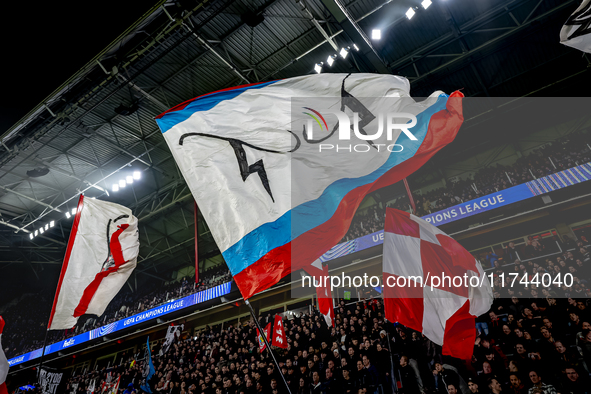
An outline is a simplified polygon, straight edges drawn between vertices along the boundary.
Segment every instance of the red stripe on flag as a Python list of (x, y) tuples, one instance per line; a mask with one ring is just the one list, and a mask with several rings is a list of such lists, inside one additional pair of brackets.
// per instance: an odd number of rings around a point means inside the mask
[(475, 318), (469, 313), (470, 307), (470, 303), (468, 299), (463, 306), (459, 309), (447, 320), (445, 330), (442, 351), (442, 355), (449, 355), (460, 359), (467, 360), (471, 359), (473, 352), (476, 337)]
[(161, 119), (164, 115), (168, 113), (177, 111), (182, 110), (191, 103), (201, 98), (218, 93), (233, 90), (254, 86), (265, 83), (268, 83), (272, 81), (267, 81), (263, 82), (260, 82), (248, 84), (240, 85), (232, 87), (226, 88), (198, 96), (194, 98), (190, 99), (175, 106), (155, 117), (155, 119)]
[(112, 234), (110, 244), (110, 249), (115, 264), (111, 267), (104, 271), (99, 272), (95, 277), (95, 279), (86, 287), (77, 307), (75, 308), (73, 317), (78, 317), (85, 314), (91, 301), (99, 287), (103, 279), (112, 273), (116, 272), (121, 266), (127, 262), (124, 259), (119, 237), (122, 232), (129, 227), (129, 224), (124, 224), (118, 227), (120, 228)]
[[(446, 110), (442, 110), (432, 115), (425, 138), (414, 156), (391, 169), (373, 183), (367, 184), (354, 189), (344, 196), (332, 217), (322, 224), (301, 235), (290, 243), (281, 246), (272, 250), (238, 274), (234, 276), (235, 281), (245, 299), (276, 284), (283, 277), (312, 263), (328, 250), (342, 240), (349, 228), (353, 217), (359, 205), (367, 194), (381, 188), (395, 183), (413, 173), (426, 163), (432, 156), (445, 146), (453, 141), (463, 121), (462, 106), (462, 99), (464, 95), (460, 92), (453, 92), (446, 102)], [(292, 245), (294, 250), (293, 257), (297, 257), (297, 261), (292, 261)]]
[(0, 394), (8, 394), (8, 392), (7, 388), (6, 383), (2, 383), (1, 385), (0, 383)]
[(81, 216), (81, 212), (83, 207), (83, 202), (84, 196), (80, 195), (77, 207), (77, 211), (74, 220), (71, 232), (69, 238), (68, 244), (62, 267), (54, 300), (48, 324), (48, 329), (50, 329), (51, 325), (55, 312), (56, 306), (61, 290), (61, 288), (65, 274), (67, 270), (73, 245), (76, 237)]
[(420, 238), (420, 227), (418, 223), (410, 218), (410, 213), (390, 208), (386, 208), (386, 218), (384, 228), (385, 232), (408, 236), (418, 238)]
[(404, 285), (401, 281), (397, 281), (398, 276), (383, 272), (383, 278), (384, 284), (383, 293), (385, 316), (390, 322), (398, 322), (409, 328), (422, 332), (423, 328), (424, 300), (422, 286), (409, 279), (404, 286), (400, 287), (398, 284)]

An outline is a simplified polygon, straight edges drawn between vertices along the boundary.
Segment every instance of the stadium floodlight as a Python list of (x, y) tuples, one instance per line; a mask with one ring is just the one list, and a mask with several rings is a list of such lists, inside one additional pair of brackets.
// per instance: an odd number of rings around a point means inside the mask
[(46, 232), (49, 228), (49, 224), (46, 224), (44, 228), (44, 229)]
[(423, 0), (421, 4), (424, 9), (426, 10), (432, 3), (432, 1), (430, 0)]
[(322, 62), (320, 63), (315, 64), (314, 69), (319, 75), (322, 71), (322, 69), (323, 63)]
[(33, 233), (29, 233), (29, 236), (31, 240), (35, 237), (34, 236)]
[(340, 56), (344, 59), (346, 59), (346, 58), (348, 54), (350, 49), (348, 48), (343, 48), (345, 47), (341, 48), (340, 53), (339, 51)]
[(412, 7), (410, 8), (409, 8), (405, 14), (408, 19), (411, 20), (412, 18), (415, 14), (416, 13), (414, 9)]
[(380, 40), (381, 38), (381, 30), (379, 29), (373, 29), (372, 32), (372, 39), (376, 40)]
[(73, 208), (71, 211), (71, 213), (72, 215), (76, 215), (77, 211), (77, 208)]
[(120, 188), (124, 188), (126, 185), (126, 181), (124, 180), (119, 180), (119, 186)]
[(39, 233), (38, 230), (35, 230), (34, 233), (35, 238)]
[(112, 185), (112, 191), (115, 192), (119, 191), (119, 185), (116, 183)]
[(71, 216), (70, 212), (68, 210), (65, 214), (65, 215), (68, 220)]
[(132, 184), (134, 180), (133, 177), (134, 176), (126, 176), (126, 183), (128, 184)]
[(40, 234), (43, 234), (44, 232), (44, 230), (42, 226), (39, 230)]
[(134, 171), (133, 174), (133, 179), (138, 180), (141, 178), (141, 172), (139, 171)]
[(355, 50), (358, 51), (359, 51), (359, 47), (355, 44), (352, 45)]
[(53, 221), (50, 221), (49, 227), (51, 228), (54, 227), (55, 223), (55, 221), (51, 220)]
[(327, 58), (327, 62), (329, 66), (332, 66), (333, 62), (334, 64), (335, 58), (338, 56), (336, 55), (331, 55)]

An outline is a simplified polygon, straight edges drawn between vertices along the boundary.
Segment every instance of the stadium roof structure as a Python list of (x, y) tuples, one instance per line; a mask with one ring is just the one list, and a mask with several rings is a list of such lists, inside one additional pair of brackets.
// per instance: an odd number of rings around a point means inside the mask
[[(160, 2), (0, 137), (0, 276), (5, 287), (22, 284), (13, 278), (29, 279), (54, 289), (67, 242), (71, 221), (65, 214), (75, 208), (79, 193), (127, 205), (140, 220), (141, 247), (139, 263), (132, 280), (170, 280), (170, 272), (194, 262), (193, 199), (153, 118), (174, 105), (202, 94), (232, 86), (314, 73), (314, 66), (322, 61), (322, 72), (381, 72), (405, 76), (410, 80), (414, 97), (423, 97), (438, 89), (450, 92), (462, 87), (467, 96), (500, 97), (586, 95), (580, 88), (589, 84), (588, 59), (582, 53), (559, 44), (559, 29), (579, 3), (573, 0), (436, 0), (425, 10), (419, 0), (299, 0), (175, 0)], [(221, 258), (203, 220), (199, 224), (200, 260)], [(111, 186), (137, 171), (142, 178), (114, 193)], [(342, 48), (351, 48), (346, 59), (337, 56), (333, 66), (326, 65), (328, 56), (339, 54)], [(381, 29), (380, 41), (368, 39), (371, 30)], [(417, 12), (410, 21), (404, 13), (411, 7)], [(480, 143), (486, 143), (485, 134), (478, 136)], [(41, 227), (44, 231), (30, 238)]]

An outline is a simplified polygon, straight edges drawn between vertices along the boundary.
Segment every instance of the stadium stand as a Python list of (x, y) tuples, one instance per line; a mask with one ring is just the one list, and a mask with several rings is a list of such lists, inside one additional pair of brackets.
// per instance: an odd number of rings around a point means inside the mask
[[(476, 198), (570, 168), (577, 165), (591, 161), (591, 152), (588, 133), (578, 132), (559, 139), (531, 152), (527, 155), (517, 159), (511, 166), (493, 165), (480, 169), (474, 174), (473, 179), (465, 179), (454, 182), (449, 182), (448, 187), (435, 189), (424, 194), (418, 194), (411, 190), (415, 201), (416, 212), (412, 212), (420, 217)], [(386, 208), (375, 205), (356, 215), (343, 241), (354, 239), (383, 229), (383, 220)], [(410, 212), (412, 208), (407, 196), (403, 196), (386, 206)]]
[[(146, 288), (134, 293), (125, 287), (109, 306), (101, 318), (97, 319), (92, 316), (86, 316), (71, 330), (51, 331), (48, 338), (48, 344), (56, 342), (113, 322), (165, 303), (170, 300), (186, 296), (231, 280), (230, 274), (225, 265), (213, 267), (201, 274), (199, 287), (195, 285), (195, 277), (185, 277), (180, 280), (158, 288)], [(42, 347), (49, 313), (54, 294), (44, 293), (21, 300), (18, 304), (7, 309), (3, 315), (7, 322), (7, 330), (3, 340), (6, 356), (10, 358)]]
[[(494, 266), (494, 290), (497, 297), (489, 313), (477, 319), (478, 335), (471, 360), (463, 361), (443, 355), (440, 347), (415, 330), (385, 321), (382, 301), (377, 297), (347, 304), (341, 299), (335, 310), (335, 327), (328, 327), (318, 312), (295, 314), (283, 313), (289, 346), (286, 350), (276, 349), (282, 371), (276, 371), (267, 351), (259, 352), (255, 326), (252, 320), (244, 323), (228, 322), (222, 326), (206, 327), (195, 332), (186, 331), (164, 356), (158, 356), (159, 345), (153, 346), (152, 353), (156, 373), (150, 382), (155, 392), (177, 394), (230, 394), (281, 393), (285, 390), (279, 373), (284, 375), (293, 393), (391, 393), (396, 386), (400, 393), (585, 393), (589, 386), (589, 368), (591, 361), (591, 318), (590, 291), (591, 256), (581, 241), (575, 241), (570, 249), (555, 253), (542, 248), (541, 257), (504, 263), (500, 258)], [(87, 393), (90, 386), (99, 387), (105, 381), (121, 378), (120, 387), (139, 394), (145, 360), (141, 351), (137, 354), (123, 354), (117, 364), (74, 376), (69, 380), (69, 389), (76, 387), (75, 393)], [(570, 289), (553, 283), (549, 289), (531, 283), (536, 274), (552, 273), (552, 278), (558, 271), (562, 274), (571, 273), (575, 284)], [(511, 289), (500, 285), (499, 278), (512, 272), (524, 273), (530, 282), (529, 288), (517, 285)], [(262, 326), (273, 320), (273, 315), (269, 314), (259, 318)]]

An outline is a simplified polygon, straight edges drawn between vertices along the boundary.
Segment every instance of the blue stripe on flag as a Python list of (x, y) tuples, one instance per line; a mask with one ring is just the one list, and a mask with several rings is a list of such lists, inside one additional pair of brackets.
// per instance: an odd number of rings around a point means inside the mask
[(215, 92), (199, 98), (189, 104), (184, 108), (180, 110), (167, 113), (163, 117), (156, 120), (163, 134), (164, 133), (176, 125), (188, 119), (192, 115), (197, 112), (208, 111), (223, 101), (230, 100), (236, 97), (247, 90), (259, 89), (277, 82), (278, 81), (271, 81), (252, 86), (248, 86), (231, 90)]

